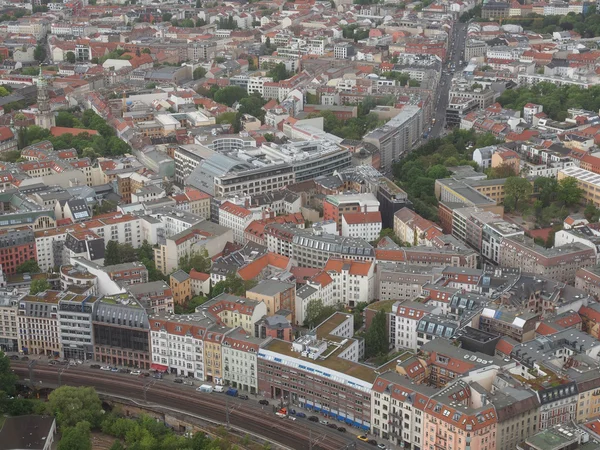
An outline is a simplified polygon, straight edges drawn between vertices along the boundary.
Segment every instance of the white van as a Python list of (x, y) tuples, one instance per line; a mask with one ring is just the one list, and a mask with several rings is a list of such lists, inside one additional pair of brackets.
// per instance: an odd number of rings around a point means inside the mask
[(213, 391), (213, 387), (212, 385), (204, 384), (197, 388), (196, 390), (200, 392), (208, 393), (212, 393)]
[(214, 387), (214, 392), (221, 393), (223, 393), (225, 391), (224, 386), (220, 385), (218, 385)]

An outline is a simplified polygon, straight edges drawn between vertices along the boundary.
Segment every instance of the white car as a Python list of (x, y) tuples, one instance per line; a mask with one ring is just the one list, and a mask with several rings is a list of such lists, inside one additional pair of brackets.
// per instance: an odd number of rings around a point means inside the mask
[(100, 370), (107, 371), (111, 371), (111, 367), (109, 366), (102, 366), (101, 365)]
[(138, 376), (141, 375), (141, 371), (139, 370), (134, 370), (129, 373), (132, 375)]

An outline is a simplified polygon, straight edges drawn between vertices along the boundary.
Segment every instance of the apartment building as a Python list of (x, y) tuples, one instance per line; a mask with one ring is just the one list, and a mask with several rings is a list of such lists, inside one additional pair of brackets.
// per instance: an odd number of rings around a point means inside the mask
[(19, 302), (26, 294), (16, 291), (2, 288), (0, 291), (0, 349), (5, 352), (15, 352), (19, 351), (19, 327), (17, 317)]
[(127, 292), (143, 305), (143, 307), (155, 314), (161, 312), (170, 312), (174, 311), (174, 298), (173, 291), (169, 285), (163, 280), (158, 281), (128, 285), (126, 288)]
[(474, 99), (477, 103), (479, 108), (482, 109), (488, 108), (490, 106), (494, 103), (494, 91), (488, 88), (484, 89), (466, 90), (468, 89), (458, 89), (452, 88), (449, 93), (449, 98), (465, 99), (467, 100)]
[(423, 112), (419, 106), (413, 105), (407, 105), (402, 108), (401, 112), (382, 127), (376, 129), (364, 136), (363, 140), (374, 145), (379, 149), (381, 161), (380, 164), (385, 171), (391, 169), (393, 162), (401, 157), (411, 150), (421, 137), (424, 125)]
[(219, 324), (231, 328), (241, 327), (245, 332), (253, 335), (255, 330), (255, 325), (263, 316), (267, 315), (267, 308), (266, 304), (258, 301), (229, 294), (223, 293), (200, 306), (197, 311), (202, 312), (211, 317)]
[(489, 306), (484, 308), (479, 319), (479, 329), (486, 332), (501, 336), (506, 336), (518, 342), (524, 342), (535, 339), (537, 322), (540, 320), (540, 315), (535, 313), (527, 312), (519, 313), (503, 307), (493, 307)]
[(345, 213), (342, 215), (341, 234), (343, 236), (355, 238), (362, 238), (369, 242), (375, 241), (379, 238), (382, 228), (382, 220), (380, 211), (374, 212), (365, 212)]
[(245, 392), (252, 394), (258, 394), (258, 355), (260, 347), (263, 343), (264, 339), (254, 337), (254, 335), (246, 333), (242, 328), (238, 327), (226, 333), (222, 343), (223, 377), (226, 384)]
[(34, 233), (29, 227), (20, 227), (20, 228), (0, 230), (0, 264), (4, 273), (8, 275), (16, 274), (16, 270), (19, 265), (29, 260), (36, 259), (36, 255)]
[(178, 185), (182, 186), (193, 171), (201, 162), (215, 154), (215, 151), (203, 145), (196, 144), (180, 145), (174, 151), (173, 156), (175, 163), (175, 181)]
[(394, 302), (389, 315), (389, 329), (390, 343), (396, 351), (403, 349), (409, 349), (416, 352), (421, 347), (417, 344), (418, 330), (419, 322), (427, 315), (440, 312), (441, 308), (412, 301)]
[(204, 336), (207, 331), (215, 327), (214, 322), (200, 314), (174, 316), (170, 314), (160, 313), (149, 318), (151, 350), (152, 354), (152, 368), (160, 371), (193, 378), (204, 381), (205, 377), (204, 360)]
[(356, 213), (361, 212), (365, 213), (372, 212), (378, 212), (380, 204), (374, 194), (368, 193), (362, 194), (328, 195), (323, 202), (323, 217), (325, 221), (330, 220), (335, 221), (338, 232), (342, 232), (342, 218), (345, 213)]
[(282, 310), (294, 313), (295, 306), (296, 288), (295, 284), (274, 280), (261, 280), (255, 287), (246, 291), (246, 298), (264, 303), (267, 310), (266, 312), (267, 316), (272, 316)]
[(596, 265), (596, 257), (594, 249), (579, 243), (574, 243), (555, 248), (548, 249), (534, 244), (533, 241), (521, 236), (513, 236), (503, 240), (500, 245), (500, 265), (506, 267), (519, 268), (524, 272), (540, 275), (550, 279), (566, 283), (574, 283), (577, 270)]
[(58, 316), (58, 304), (60, 292), (48, 290), (42, 294), (36, 295), (27, 295), (20, 300), (18, 306), (17, 321), (17, 325), (19, 332), (18, 344), (19, 350), (26, 354), (54, 357), (62, 356), (62, 352)]
[(375, 265), (374, 261), (361, 261), (331, 257), (324, 266), (323, 271), (329, 275), (333, 281), (332, 292), (332, 299), (335, 304), (341, 304), (353, 307), (360, 303), (369, 303), (374, 299), (375, 285)]
[(375, 297), (381, 301), (394, 300), (412, 300), (419, 297), (423, 294), (423, 286), (429, 283), (433, 284), (442, 276), (431, 267), (392, 262), (384, 262), (378, 261), (376, 271), (376, 292)]
[(58, 305), (58, 316), (60, 337), (64, 358), (79, 360), (84, 361), (93, 359), (93, 338), (92, 321), (94, 305), (99, 298), (91, 295), (77, 295), (69, 293), (59, 296)]
[(277, 402), (281, 400), (297, 405), (367, 431), (371, 430), (371, 394), (372, 384), (376, 377), (374, 369), (357, 362), (360, 352), (358, 341), (352, 338), (354, 331), (352, 315), (336, 313), (315, 328), (315, 333), (301, 337), (292, 343), (273, 338), (258, 350), (258, 374), (259, 392)]
[(151, 350), (149, 338), (149, 325), (147, 312), (140, 302), (134, 299), (128, 294), (118, 294), (113, 296), (105, 296), (95, 302), (92, 319), (94, 351), (94, 361), (106, 364), (132, 367), (149, 370), (151, 363)]
[(592, 266), (578, 269), (576, 273), (575, 282), (575, 287), (587, 293), (596, 297), (596, 298), (600, 297), (600, 266)]
[(228, 201), (222, 203), (219, 209), (219, 225), (232, 229), (235, 243), (244, 244), (246, 243), (244, 234), (246, 229), (255, 218), (250, 210), (240, 206), (239, 206)]

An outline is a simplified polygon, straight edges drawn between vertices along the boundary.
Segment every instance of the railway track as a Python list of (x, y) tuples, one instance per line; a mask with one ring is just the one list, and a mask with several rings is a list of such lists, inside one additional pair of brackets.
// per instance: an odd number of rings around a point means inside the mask
[[(314, 430), (312, 438), (309, 434), (307, 425), (313, 425), (303, 421), (290, 421), (278, 418), (241, 401), (236, 401), (233, 406), (229, 405), (229, 423), (237, 428), (256, 434), (287, 447), (300, 450), (338, 450), (346, 448), (352, 437), (333, 436), (325, 429)], [(226, 419), (226, 397), (221, 395), (197, 393), (192, 387), (187, 391), (171, 386), (165, 381), (158, 381), (146, 391), (146, 400), (151, 403), (204, 417), (209, 420), (224, 423)], [(90, 373), (90, 371), (79, 367), (71, 367), (61, 374), (61, 383), (72, 386), (92, 386), (102, 393), (123, 397), (144, 402), (144, 386), (149, 378), (128, 377), (124, 375), (107, 372)], [(35, 366), (33, 370), (34, 383), (40, 381), (51, 384), (58, 384), (58, 367), (50, 366)], [(11, 364), (16, 374), (22, 378), (28, 378), (30, 373), (26, 364)]]

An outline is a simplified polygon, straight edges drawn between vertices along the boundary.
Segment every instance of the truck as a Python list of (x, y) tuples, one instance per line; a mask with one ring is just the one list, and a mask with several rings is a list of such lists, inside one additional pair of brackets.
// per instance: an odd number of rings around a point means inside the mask
[(238, 390), (234, 388), (230, 387), (226, 392), (226, 396), (227, 395), (234, 397), (237, 397), (238, 395)]
[(216, 386), (215, 386), (213, 390), (218, 393), (223, 393), (224, 391), (224, 386), (220, 385)]
[(213, 385), (203, 384), (197, 390), (201, 392), (208, 393), (212, 393), (213, 391)]

